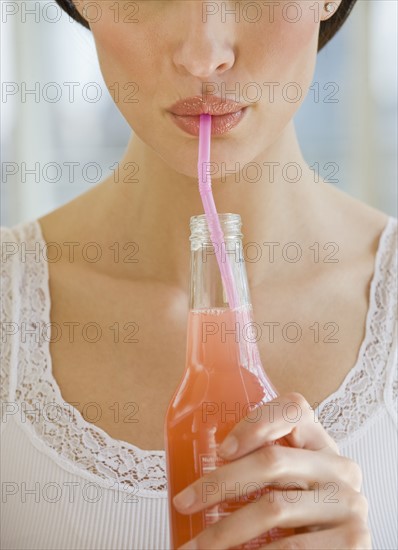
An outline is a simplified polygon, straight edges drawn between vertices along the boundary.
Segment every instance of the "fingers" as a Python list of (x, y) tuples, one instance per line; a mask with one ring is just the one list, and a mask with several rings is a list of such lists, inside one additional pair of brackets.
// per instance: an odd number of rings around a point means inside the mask
[[(341, 491), (337, 497), (331, 498), (330, 491), (320, 490), (317, 497), (313, 491), (294, 491), (292, 495), (287, 491), (274, 491), (262, 496), (255, 502), (247, 504), (232, 514), (218, 521), (201, 532), (187, 548), (208, 549), (227, 549), (246, 542), (267, 532), (275, 526), (284, 529), (304, 527), (310, 525), (321, 526), (320, 530), (293, 536), (306, 543), (310, 542), (313, 546), (303, 546), (303, 548), (320, 548), (324, 547), (314, 545), (323, 543), (325, 548), (363, 548), (359, 546), (347, 546), (337, 544), (336, 540), (329, 541), (325, 529), (329, 527), (336, 527), (340, 524), (344, 525), (347, 533), (339, 527), (339, 537), (346, 537), (351, 544), (355, 537), (363, 537), (363, 542), (368, 542), (365, 535), (367, 528), (363, 518), (367, 511), (367, 503), (363, 495), (352, 490)], [(289, 548), (287, 542), (290, 537), (282, 539), (279, 546), (266, 546), (263, 548)]]
[(372, 546), (371, 536), (368, 528), (361, 523), (357, 525), (343, 525), (339, 527), (316, 532), (299, 534), (286, 538), (275, 541), (260, 548), (260, 550), (333, 550), (337, 548), (371, 550)]
[[(335, 454), (340, 454), (337, 444), (327, 433), (320, 422), (316, 417), (313, 409), (302, 395), (296, 392), (279, 396), (271, 401), (256, 408), (243, 418), (230, 432), (219, 449), (220, 456), (231, 459), (244, 455), (265, 444), (283, 437), (290, 446), (312, 450), (322, 450)], [(237, 447), (235, 451), (228, 454), (224, 452), (224, 445), (233, 435), (236, 439)]]
[(345, 457), (331, 454), (326, 456), (322, 453), (316, 453), (312, 451), (272, 445), (261, 448), (241, 458), (222, 466), (192, 483), (189, 488), (194, 494), (189, 507), (184, 507), (178, 504), (182, 499), (175, 498), (173, 502), (180, 512), (191, 514), (222, 501), (237, 498), (262, 489), (271, 483), (278, 488), (283, 489), (289, 486), (306, 490), (314, 487), (318, 488), (327, 483), (338, 490), (345, 487), (350, 487), (357, 491), (361, 489), (362, 477), (360, 467), (353, 461)]

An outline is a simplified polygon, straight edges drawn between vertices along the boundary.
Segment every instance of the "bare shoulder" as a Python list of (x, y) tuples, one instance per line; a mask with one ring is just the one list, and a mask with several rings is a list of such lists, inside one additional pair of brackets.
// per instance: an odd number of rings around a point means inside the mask
[(384, 212), (367, 204), (360, 200), (336, 188), (327, 184), (328, 188), (329, 205), (333, 214), (333, 224), (341, 240), (349, 247), (356, 251), (359, 255), (368, 254), (374, 255), (378, 247), (381, 235), (386, 227), (390, 216)]
[(101, 207), (101, 195), (103, 187), (99, 184), (93, 188), (81, 194), (64, 204), (39, 218), (38, 218), (45, 241), (62, 242), (68, 239), (85, 239), (89, 240), (93, 235), (93, 228), (96, 227), (96, 217)]

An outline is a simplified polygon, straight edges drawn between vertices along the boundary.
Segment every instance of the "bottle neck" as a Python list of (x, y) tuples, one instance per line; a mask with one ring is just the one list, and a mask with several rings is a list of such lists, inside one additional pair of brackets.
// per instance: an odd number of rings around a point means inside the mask
[[(216, 250), (212, 243), (205, 216), (203, 215), (191, 217), (191, 238), (190, 297), (190, 309), (197, 310), (220, 308), (224, 309), (229, 307), (227, 296), (216, 255)], [(229, 262), (238, 300), (236, 308), (249, 307), (251, 303), (243, 252), (240, 215), (235, 214), (219, 214), (220, 223), (224, 236), (224, 241), (221, 245), (221, 254), (222, 262)]]
[[(191, 269), (190, 292), (190, 309), (228, 308), (229, 307), (226, 293), (220, 272), (214, 248), (211, 243), (204, 243), (196, 250), (191, 250)], [(238, 307), (250, 305), (250, 299), (243, 255), (242, 243), (240, 239), (232, 239), (222, 245), (222, 261), (229, 261), (234, 282), (238, 298)]]
[(273, 398), (278, 394), (264, 372), (258, 350), (256, 332), (253, 328), (253, 313), (243, 253), (240, 216), (236, 214), (219, 214), (220, 223), (224, 236), (222, 247), (222, 259), (229, 261), (238, 299), (238, 305), (230, 310), (215, 251), (208, 231), (205, 215), (191, 217), (191, 268), (190, 291), (190, 311), (188, 323), (188, 333), (187, 364), (209, 368), (215, 371), (243, 369), (261, 381), (265, 402)]

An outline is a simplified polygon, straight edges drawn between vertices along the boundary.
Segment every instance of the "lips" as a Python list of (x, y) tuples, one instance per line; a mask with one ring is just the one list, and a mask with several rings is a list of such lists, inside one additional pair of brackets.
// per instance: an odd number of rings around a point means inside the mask
[(248, 107), (235, 101), (218, 98), (214, 96), (207, 96), (205, 100), (200, 96), (195, 96), (180, 101), (176, 103), (169, 109), (169, 113), (174, 123), (181, 129), (190, 135), (199, 136), (200, 118), (200, 114), (209, 114), (212, 116), (211, 135), (221, 135), (227, 133), (240, 123)]
[(205, 99), (201, 96), (195, 96), (193, 97), (189, 97), (179, 101), (169, 108), (169, 111), (174, 114), (180, 116), (198, 116), (202, 114), (209, 114), (213, 116), (221, 116), (236, 113), (247, 106), (231, 100), (224, 99), (214, 96), (206, 96)]

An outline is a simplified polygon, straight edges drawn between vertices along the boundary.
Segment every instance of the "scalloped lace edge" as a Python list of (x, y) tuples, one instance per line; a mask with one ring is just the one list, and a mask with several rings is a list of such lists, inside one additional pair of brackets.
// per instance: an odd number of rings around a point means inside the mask
[[(108, 488), (113, 488), (153, 498), (164, 498), (167, 494), (167, 483), (164, 450), (145, 450), (126, 442), (114, 439), (99, 427), (85, 420), (77, 409), (64, 401), (59, 387), (52, 373), (52, 366), (48, 340), (41, 339), (37, 347), (29, 346), (29, 341), (18, 346), (6, 346), (5, 364), (18, 364), (18, 374), (14, 367), (9, 374), (9, 400), (27, 404), (29, 409), (36, 405), (42, 414), (26, 413), (27, 423), (18, 422), (36, 448), (48, 455), (65, 469), (97, 482)], [(356, 364), (347, 374), (339, 388), (317, 406), (314, 412), (325, 428), (338, 444), (344, 444), (348, 438), (357, 437), (379, 417), (379, 409), (383, 401), (392, 415), (396, 401), (398, 385), (394, 371), (394, 350), (396, 343), (387, 342), (386, 338), (394, 332), (394, 304), (391, 298), (394, 294), (394, 275), (398, 269), (390, 257), (396, 238), (397, 219), (390, 217), (381, 235), (375, 261), (375, 268), (370, 287), (365, 336), (359, 351)], [(46, 261), (33, 262), (28, 258), (23, 279), (18, 277), (19, 287), (15, 297), (15, 283), (10, 282), (1, 314), (7, 319), (15, 319), (18, 303), (18, 296), (29, 298), (20, 300), (21, 319), (27, 318), (30, 329), (50, 323), (50, 310), (49, 273)], [(17, 241), (40, 242), (40, 250), (46, 245), (38, 220), (32, 220), (7, 229)], [(386, 346), (390, 351), (387, 369), (377, 369), (378, 349), (384, 350), (384, 364)], [(52, 408), (62, 413), (53, 421), (46, 412)], [(14, 259), (10, 272), (14, 273), (21, 265)], [(2, 265), (2, 276), (9, 277), (6, 267)], [(391, 386), (391, 393), (386, 392), (386, 379)], [(381, 309), (386, 314), (379, 319), (378, 313)], [(3, 377), (7, 379), (7, 373), (3, 372)]]

